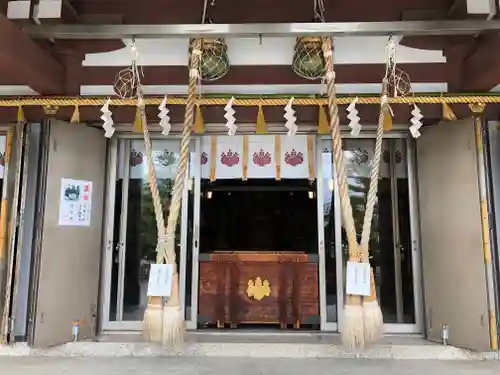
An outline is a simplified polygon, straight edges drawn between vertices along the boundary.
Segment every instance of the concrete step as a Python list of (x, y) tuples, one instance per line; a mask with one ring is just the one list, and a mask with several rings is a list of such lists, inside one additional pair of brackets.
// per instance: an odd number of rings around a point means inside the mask
[(431, 343), (418, 337), (406, 336), (385, 336), (380, 343), (367, 347), (363, 350), (350, 351), (341, 346), (339, 335), (317, 334), (273, 334), (254, 332), (250, 334), (240, 334), (232, 332), (205, 333), (188, 333), (186, 342), (175, 347), (163, 347), (157, 344), (143, 342), (139, 334), (106, 334), (99, 337), (94, 341), (82, 341), (69, 343), (47, 349), (30, 348), (25, 344), (16, 344), (12, 346), (0, 346), (0, 355), (15, 356), (74, 357), (243, 357), (266, 358), (352, 358), (418, 360), (491, 360), (500, 359), (499, 352), (478, 353), (459, 348)]

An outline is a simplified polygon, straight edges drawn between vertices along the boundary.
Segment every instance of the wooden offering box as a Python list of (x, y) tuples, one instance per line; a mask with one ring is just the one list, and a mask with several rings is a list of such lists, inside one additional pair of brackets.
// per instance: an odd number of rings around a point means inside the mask
[(278, 324), (283, 328), (292, 325), (297, 328), (302, 324), (319, 324), (319, 301), (317, 256), (308, 255), (302, 252), (283, 252), (217, 251), (209, 254), (200, 254), (200, 288), (198, 321), (202, 324), (216, 324), (220, 327), (227, 323), (234, 327), (240, 324)]

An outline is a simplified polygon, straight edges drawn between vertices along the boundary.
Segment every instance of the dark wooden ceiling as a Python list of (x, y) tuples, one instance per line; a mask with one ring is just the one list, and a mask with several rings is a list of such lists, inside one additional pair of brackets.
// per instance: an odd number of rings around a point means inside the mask
[[(27, 85), (42, 94), (55, 95), (79, 95), (80, 85), (111, 85), (118, 67), (83, 67), (82, 62), (86, 53), (104, 52), (123, 48), (123, 41), (59, 40), (55, 42), (36, 42), (29, 39), (21, 30), (22, 22), (14, 22), (5, 17), (7, 0), (0, 0), (0, 85)], [(401, 43), (411, 47), (422, 49), (442, 50), (447, 58), (447, 63), (403, 64), (402, 68), (410, 74), (413, 82), (446, 82), (451, 92), (471, 92), (488, 91), (500, 82), (500, 37), (496, 35), (480, 35), (476, 37), (432, 37), (404, 38)], [(179, 24), (200, 23), (205, 0), (65, 0), (63, 17), (42, 21), (59, 23), (120, 24)], [(355, 21), (363, 22), (382, 21), (464, 19), (468, 17), (464, 0), (324, 0), (326, 21), (334, 22)], [(209, 7), (208, 17), (215, 23), (311, 22), (313, 18), (313, 0), (254, 0), (250, 1), (208, 0), (215, 5)], [(214, 84), (299, 84), (307, 82), (295, 76), (289, 66), (234, 66), (226, 77)], [(355, 64), (337, 66), (338, 83), (378, 83), (384, 67), (379, 64)], [(185, 84), (187, 73), (186, 67), (178, 66), (169, 67), (155, 66), (146, 68), (145, 84), (174, 85)], [(93, 114), (92, 109), (83, 109), (82, 113), (98, 119), (98, 113)], [(309, 114), (306, 109), (297, 111), (306, 119), (317, 115)], [(0, 120), (3, 112), (7, 119), (13, 116), (10, 110), (0, 109)], [(405, 110), (398, 109), (401, 119), (408, 117)], [(218, 111), (208, 110), (209, 117)], [(26, 115), (36, 115), (36, 109)]]
[[(443, 19), (448, 18), (450, 12), (459, 13), (459, 8), (465, 16), (465, 0), (454, 1), (450, 0), (380, 0), (376, 1), (364, 0), (324, 0), (326, 20), (330, 22), (361, 21), (400, 21), (406, 16), (433, 17)], [(203, 12), (204, 0), (149, 0), (145, 1), (127, 0), (72, 0), (72, 5), (80, 15), (123, 14), (123, 23), (130, 24), (180, 24), (199, 23)], [(313, 6), (313, 0), (259, 0), (245, 1), (223, 0), (208, 0), (215, 5), (209, 7), (209, 15), (214, 23), (249, 23), (272, 22), (310, 22), (314, 19)]]

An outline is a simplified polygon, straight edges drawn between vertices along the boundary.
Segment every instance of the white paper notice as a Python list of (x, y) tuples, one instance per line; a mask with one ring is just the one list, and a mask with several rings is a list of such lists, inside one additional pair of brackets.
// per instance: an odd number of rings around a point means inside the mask
[(149, 276), (148, 288), (147, 295), (155, 297), (169, 297), (171, 294), (172, 284), (173, 268), (171, 264), (151, 264)]
[(61, 181), (61, 185), (59, 211), (59, 218), (58, 222), (60, 226), (82, 226), (86, 227), (90, 226), (91, 209), (92, 201), (92, 182), (90, 181), (67, 179), (63, 178)]
[(370, 267), (369, 263), (347, 262), (346, 273), (346, 293), (350, 295), (370, 296)]

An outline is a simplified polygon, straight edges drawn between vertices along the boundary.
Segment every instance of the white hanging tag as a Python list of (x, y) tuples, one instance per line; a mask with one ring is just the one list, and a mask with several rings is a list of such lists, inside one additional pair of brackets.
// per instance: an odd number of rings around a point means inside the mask
[(167, 103), (167, 97), (166, 95), (158, 108), (160, 112), (159, 111), (158, 117), (160, 118), (160, 122), (159, 124), (162, 129), (162, 135), (166, 136), (169, 135), (171, 128), (169, 113), (169, 109), (166, 107)]
[(354, 137), (358, 137), (362, 128), (360, 124), (359, 123), (357, 124), (350, 125), (351, 129), (350, 135)]
[(410, 132), (413, 138), (418, 138), (422, 135), (421, 134), (418, 129), (411, 126), (409, 129)]
[(234, 116), (235, 112), (235, 111), (232, 106), (233, 105), (234, 97), (232, 97), (228, 102), (225, 107), (224, 110), (225, 111), (224, 118), (226, 119), (226, 123), (225, 125), (228, 129), (228, 135), (233, 136), (235, 135), (237, 130), (237, 126), (235, 123), (236, 120)]
[(420, 137), (421, 133), (419, 131), (423, 124), (421, 120), (422, 120), (423, 116), (420, 109), (419, 108), (416, 104), (414, 104), (414, 108), (411, 113), (412, 117), (411, 121), (412, 125), (408, 128), (413, 137), (416, 138)]
[(109, 106), (111, 103), (111, 99), (108, 98), (104, 105), (102, 106), (100, 110), (102, 114), (100, 118), (104, 121), (102, 126), (105, 131), (105, 132), (104, 136), (107, 138), (111, 138), (115, 131), (114, 124), (114, 122), (112, 118), (112, 114), (110, 108), (109, 110)]
[(346, 294), (351, 295), (366, 296), (370, 296), (371, 291), (370, 288), (370, 267), (369, 263), (365, 263), (355, 262), (348, 261), (346, 268)]
[(285, 126), (288, 130), (287, 134), (288, 136), (292, 136), (296, 134), (298, 130), (298, 126), (296, 124), (296, 120), (295, 111), (292, 107), (294, 99), (293, 96), (289, 101), (285, 107), (285, 112), (284, 117), (286, 120)]
[(171, 294), (172, 286), (173, 268), (171, 264), (151, 264), (150, 269), (148, 285), (147, 296), (160, 297), (169, 297)]
[(360, 117), (358, 115), (358, 110), (356, 109), (356, 105), (359, 100), (357, 96), (349, 105), (347, 108), (348, 113), (347, 117), (350, 121), (349, 125), (347, 125), (351, 128), (351, 132), (350, 134), (355, 137), (359, 136), (361, 130), (361, 126), (359, 122), (360, 121)]

